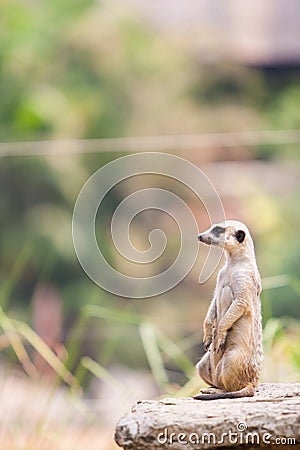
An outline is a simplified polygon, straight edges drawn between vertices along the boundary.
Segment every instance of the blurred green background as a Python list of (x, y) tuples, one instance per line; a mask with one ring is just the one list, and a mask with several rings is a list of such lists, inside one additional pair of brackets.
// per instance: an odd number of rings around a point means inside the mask
[[(145, 136), (156, 136), (161, 150), (181, 156), (199, 166), (215, 186), (223, 202), (226, 217), (246, 221), (253, 235), (264, 289), (262, 296), (265, 352), (263, 381), (300, 382), (300, 267), (299, 210), (300, 176), (300, 40), (292, 18), (300, 16), (300, 8), (294, 1), (287, 2), (287, 23), (280, 27), (280, 1), (272, 12), (266, 10), (259, 25), (253, 20), (262, 13), (258, 2), (251, 3), (252, 17), (247, 19), (233, 0), (224, 6), (219, 2), (183, 5), (166, 1), (150, 5), (143, 1), (7, 1), (0, 3), (0, 282), (0, 346), (1, 398), (10, 415), (0, 419), (3, 448), (58, 449), (96, 448), (111, 449), (114, 422), (140, 397), (150, 398), (162, 395), (190, 395), (202, 385), (192, 368), (202, 354), (202, 322), (211, 298), (216, 276), (203, 285), (198, 285), (199, 261), (185, 280), (170, 292), (150, 300), (130, 300), (113, 296), (93, 284), (80, 267), (73, 248), (71, 226), (73, 208), (81, 188), (90, 175), (109, 161), (129, 153), (128, 137), (140, 137), (133, 151), (158, 149)], [(99, 240), (106, 256), (114, 264), (118, 265), (109, 233), (109, 222), (116, 207), (128, 192), (145, 187), (163, 187), (181, 195), (194, 212), (201, 230), (208, 228), (208, 220), (202, 205), (185, 189), (171, 181), (146, 175), (113, 190), (101, 210)], [(149, 213), (135, 223), (135, 237), (144, 246), (150, 230), (163, 222), (163, 217)], [(168, 258), (172, 261), (178, 249), (176, 231), (170, 225), (168, 237), (171, 243)], [(41, 399), (40, 408), (33, 411), (30, 399), (36, 394)], [(12, 391), (21, 399), (18, 407), (11, 402)], [(57, 397), (61, 403), (59, 421), (56, 408)], [(176, 135), (182, 135), (180, 150), (176, 143)], [(27, 428), (28, 416), (35, 417)], [(120, 141), (102, 140), (123, 137)], [(278, 45), (281, 36), (285, 46)]]

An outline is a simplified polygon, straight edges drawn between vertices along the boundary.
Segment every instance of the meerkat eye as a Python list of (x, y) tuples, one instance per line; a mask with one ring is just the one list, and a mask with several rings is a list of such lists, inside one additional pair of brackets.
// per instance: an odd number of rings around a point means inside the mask
[(212, 233), (217, 236), (218, 236), (224, 233), (225, 231), (225, 229), (223, 227), (217, 226), (212, 229)]
[(245, 237), (245, 232), (242, 230), (238, 230), (235, 234), (235, 236), (238, 242), (241, 243), (244, 241)]

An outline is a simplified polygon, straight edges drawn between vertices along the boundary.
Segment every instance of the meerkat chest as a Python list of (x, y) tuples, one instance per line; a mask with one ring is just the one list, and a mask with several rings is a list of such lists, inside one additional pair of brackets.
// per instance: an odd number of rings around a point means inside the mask
[(232, 271), (225, 267), (220, 271), (217, 282), (215, 296), (216, 294), (217, 306), (217, 314), (218, 322), (220, 321), (232, 303), (234, 299), (234, 287), (233, 276)]
[(234, 275), (230, 267), (225, 266), (219, 273), (217, 281), (216, 288), (219, 294), (221, 294), (223, 290), (228, 288), (228, 287), (232, 289), (234, 282)]

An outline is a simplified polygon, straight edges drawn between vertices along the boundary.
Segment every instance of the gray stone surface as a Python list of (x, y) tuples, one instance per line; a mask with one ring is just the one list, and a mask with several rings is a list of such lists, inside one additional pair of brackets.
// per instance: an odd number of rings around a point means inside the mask
[(268, 448), (300, 449), (300, 383), (286, 384), (265, 383), (260, 385), (254, 397), (237, 399), (229, 399), (209, 401), (197, 401), (190, 398), (178, 399), (170, 398), (154, 401), (139, 401), (133, 407), (131, 413), (126, 414), (116, 425), (115, 439), (118, 445), (124, 449), (142, 450), (163, 449), (184, 449), (191, 450), (217, 448), (253, 448), (253, 444)]

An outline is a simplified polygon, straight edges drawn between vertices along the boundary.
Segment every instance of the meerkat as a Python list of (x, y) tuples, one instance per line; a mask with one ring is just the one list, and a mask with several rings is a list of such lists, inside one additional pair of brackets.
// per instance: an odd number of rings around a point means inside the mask
[(201, 394), (194, 396), (198, 400), (205, 400), (253, 396), (258, 383), (263, 360), (262, 343), (262, 330), (260, 301), (261, 281), (256, 262), (253, 241), (247, 227), (241, 222), (231, 220), (214, 225), (204, 233), (199, 234), (198, 239), (205, 244), (218, 246), (224, 249), (225, 263), (218, 275), (214, 295), (203, 324), (204, 330), (204, 348), (206, 352), (196, 366), (200, 376), (211, 388), (201, 390)]

